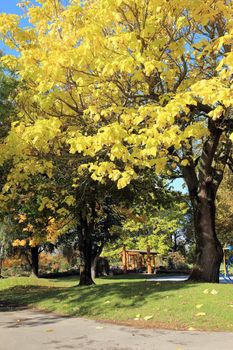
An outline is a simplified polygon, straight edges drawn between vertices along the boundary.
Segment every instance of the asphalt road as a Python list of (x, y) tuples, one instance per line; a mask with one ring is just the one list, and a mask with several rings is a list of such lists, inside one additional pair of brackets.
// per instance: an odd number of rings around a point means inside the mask
[(76, 318), (60, 317), (56, 315), (38, 312), (30, 310), (17, 310), (11, 311), (2, 309), (0, 312), (0, 350), (50, 350), (59, 349), (63, 350), (72, 349), (95, 350), (185, 350), (233, 350), (233, 333), (219, 333), (192, 332), (143, 329), (138, 329), (102, 323), (97, 322), (80, 318)]

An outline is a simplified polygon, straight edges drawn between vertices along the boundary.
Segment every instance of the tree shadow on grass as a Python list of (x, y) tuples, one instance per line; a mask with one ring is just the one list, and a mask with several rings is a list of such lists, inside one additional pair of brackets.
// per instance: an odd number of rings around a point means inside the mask
[[(28, 307), (33, 306), (39, 307), (47, 310), (61, 314), (66, 314), (70, 316), (76, 316), (112, 319), (114, 318), (114, 312), (119, 312), (127, 316), (130, 311), (136, 314), (137, 309), (146, 305), (147, 309), (153, 306), (153, 302), (165, 299), (169, 291), (169, 301), (173, 298), (176, 303), (177, 291), (190, 288), (192, 284), (185, 282), (163, 282), (163, 283), (139, 281), (133, 281), (127, 282), (127, 280), (115, 283), (107, 280), (104, 284), (83, 287), (75, 286), (67, 288), (63, 288), (39, 286), (32, 285), (11, 287), (0, 292), (0, 300), (15, 306), (24, 306)], [(0, 312), (5, 310), (0, 307)]]

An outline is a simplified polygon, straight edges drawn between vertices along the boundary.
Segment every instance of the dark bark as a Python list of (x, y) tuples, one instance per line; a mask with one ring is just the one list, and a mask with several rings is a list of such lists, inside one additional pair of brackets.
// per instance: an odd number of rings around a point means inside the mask
[(79, 285), (90, 285), (95, 284), (92, 278), (91, 265), (91, 255), (89, 250), (85, 246), (83, 249), (80, 247), (79, 246), (80, 252), (80, 280)]
[(39, 275), (39, 247), (37, 246), (33, 247), (30, 248), (31, 258), (31, 263), (32, 275), (36, 276), (37, 278)]
[[(189, 194), (193, 209), (196, 246), (196, 262), (190, 277), (190, 280), (201, 282), (209, 282), (218, 283), (220, 267), (223, 257), (223, 251), (216, 234), (215, 223), (215, 202), (217, 191), (223, 177), (224, 167), (220, 170), (213, 167), (213, 162), (216, 156), (219, 145), (222, 129), (217, 126), (213, 121), (209, 120), (209, 129), (210, 135), (204, 144), (202, 154), (198, 160), (198, 171), (196, 168), (197, 164), (193, 162), (191, 158), (189, 165), (182, 168), (183, 175), (189, 190)], [(226, 164), (226, 162), (229, 152), (226, 150), (223, 164)]]
[(80, 225), (78, 229), (79, 235), (79, 241), (80, 263), (80, 280), (79, 285), (90, 285), (94, 284), (94, 282), (92, 278), (91, 270), (92, 254), (92, 246), (91, 233), (92, 225), (88, 225), (87, 218), (80, 214)]
[(202, 193), (198, 195), (193, 203), (194, 219), (194, 224), (196, 240), (196, 262), (192, 271), (190, 278), (190, 280), (202, 282), (208, 282), (219, 283), (219, 275), (220, 265), (223, 258), (223, 251), (220, 243), (217, 237), (215, 229), (215, 205), (214, 200), (208, 200), (207, 192), (203, 188)]
[(189, 280), (200, 282), (208, 282), (219, 283), (219, 275), (220, 265), (223, 257), (223, 253), (221, 245), (217, 237), (215, 227), (215, 201), (217, 189), (216, 184), (211, 177), (197, 178), (193, 164), (184, 168), (183, 171), (184, 177), (188, 186), (190, 198), (192, 204), (194, 219), (194, 224), (196, 244), (196, 261)]
[(89, 285), (94, 284), (93, 280), (96, 275), (96, 264), (105, 244), (111, 237), (109, 229), (113, 224), (111, 204), (111, 200), (109, 203), (109, 198), (105, 198), (104, 202), (102, 205), (103, 210), (106, 217), (100, 225), (100, 219), (97, 214), (97, 208), (99, 207), (99, 203), (96, 200), (96, 188), (94, 187), (88, 202), (89, 203), (83, 202), (82, 209), (78, 208), (77, 212), (78, 220), (78, 241), (80, 256), (80, 285)]

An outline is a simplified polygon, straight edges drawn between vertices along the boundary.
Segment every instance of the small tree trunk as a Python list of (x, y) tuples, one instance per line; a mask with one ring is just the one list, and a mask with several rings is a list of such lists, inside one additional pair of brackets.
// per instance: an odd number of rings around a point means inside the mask
[(91, 269), (92, 255), (92, 249), (91, 234), (89, 226), (86, 218), (81, 218), (80, 221), (80, 228), (81, 228), (79, 232), (79, 241), (80, 263), (80, 280), (79, 285), (91, 285), (95, 283), (92, 279)]
[(2, 278), (2, 270), (3, 260), (4, 259), (0, 258), (0, 278)]
[(39, 247), (37, 246), (33, 247), (30, 248), (31, 256), (31, 262), (32, 276), (34, 276), (38, 277), (39, 275)]
[(83, 250), (80, 246), (79, 248), (80, 252), (80, 280), (79, 285), (90, 285), (94, 284), (94, 282), (92, 278), (91, 265), (91, 254), (90, 250), (86, 248), (85, 246)]
[(91, 269), (91, 274), (93, 281), (96, 277), (97, 276), (98, 278), (97, 271), (97, 266), (98, 256), (94, 256), (96, 257), (92, 258)]
[(219, 283), (219, 277), (220, 265), (222, 261), (223, 257), (223, 251), (220, 243), (217, 237), (215, 229), (215, 203), (214, 198), (207, 198), (208, 191), (202, 190), (196, 199), (193, 203), (194, 215), (194, 225), (195, 229), (196, 241), (197, 256), (195, 265), (191, 274), (190, 279), (191, 280), (199, 282), (208, 282)]
[(2, 278), (2, 274), (1, 276), (2, 272), (3, 262), (4, 253), (4, 249), (3, 245), (0, 245), (0, 278)]
[(1, 276), (3, 263), (4, 250), (3, 245), (0, 245), (0, 278), (2, 278), (2, 274)]

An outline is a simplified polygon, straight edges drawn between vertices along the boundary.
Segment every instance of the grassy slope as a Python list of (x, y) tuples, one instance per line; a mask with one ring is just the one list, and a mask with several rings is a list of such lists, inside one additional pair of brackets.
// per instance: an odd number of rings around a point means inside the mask
[[(23, 304), (64, 314), (102, 320), (110, 320), (145, 327), (157, 327), (179, 329), (187, 329), (218, 330), (233, 331), (233, 285), (196, 284), (177, 282), (166, 282), (160, 283), (145, 281), (145, 277), (139, 276), (120, 277), (104, 278), (96, 280), (97, 285), (89, 287), (78, 287), (78, 282), (76, 278), (49, 279), (19, 278), (12, 278), (0, 280), (0, 301), (7, 301), (13, 303)], [(145, 316), (153, 316), (150, 320), (144, 321)], [(218, 293), (214, 295), (209, 292), (215, 289)], [(209, 294), (202, 293), (208, 288)], [(200, 315), (197, 313), (206, 313)], [(134, 320), (137, 316), (138, 320)]]

